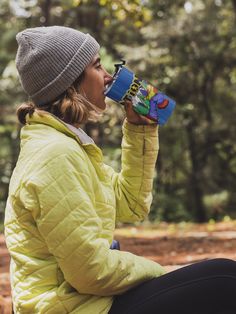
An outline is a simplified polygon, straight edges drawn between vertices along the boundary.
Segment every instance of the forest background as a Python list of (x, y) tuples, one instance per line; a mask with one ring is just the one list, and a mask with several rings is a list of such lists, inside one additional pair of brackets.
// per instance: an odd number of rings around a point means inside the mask
[[(190, 221), (202, 222), (236, 218), (236, 138), (236, 0), (196, 0), (192, 1), (174, 0), (137, 0), (133, 1), (125, 0), (115, 1), (101, 0), (0, 0), (0, 225), (2, 226), (10, 176), (15, 165), (19, 151), (19, 136), (21, 127), (17, 122), (15, 113), (17, 105), (27, 100), (18, 79), (14, 61), (17, 48), (15, 37), (18, 32), (28, 27), (55, 25), (69, 26), (92, 34), (102, 46), (101, 53), (103, 65), (112, 73), (115, 65), (123, 57), (127, 62), (127, 66), (140, 77), (147, 80), (176, 100), (177, 106), (171, 118), (165, 126), (160, 127), (160, 147), (153, 190), (153, 202), (149, 219), (153, 221), (165, 221), (169, 222)], [(84, 128), (103, 150), (105, 162), (111, 165), (119, 172), (120, 166), (120, 157), (121, 127), (124, 116), (124, 108), (110, 101), (107, 110), (99, 123), (87, 124)]]

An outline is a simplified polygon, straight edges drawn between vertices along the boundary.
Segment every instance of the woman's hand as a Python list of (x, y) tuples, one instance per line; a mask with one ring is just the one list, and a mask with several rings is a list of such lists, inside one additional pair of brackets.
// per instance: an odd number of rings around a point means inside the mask
[(133, 110), (132, 102), (127, 100), (126, 100), (124, 105), (126, 113), (127, 121), (130, 123), (137, 125), (145, 125), (156, 124), (156, 122), (149, 119), (142, 115), (140, 115)]

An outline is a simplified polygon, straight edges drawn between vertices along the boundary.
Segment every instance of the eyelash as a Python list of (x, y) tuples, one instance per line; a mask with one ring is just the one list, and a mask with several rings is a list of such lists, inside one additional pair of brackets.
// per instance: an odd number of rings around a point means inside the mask
[(103, 66), (100, 64), (95, 67), (98, 69), (102, 67)]

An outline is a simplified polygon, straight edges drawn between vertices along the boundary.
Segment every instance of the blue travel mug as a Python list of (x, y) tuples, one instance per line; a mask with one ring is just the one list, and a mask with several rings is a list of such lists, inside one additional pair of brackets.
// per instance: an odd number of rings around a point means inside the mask
[(168, 119), (172, 113), (176, 105), (175, 101), (144, 80), (137, 78), (134, 73), (124, 66), (125, 62), (123, 59), (121, 64), (115, 64), (116, 70), (113, 79), (112, 83), (107, 87), (105, 91), (105, 95), (111, 99), (121, 104), (124, 104), (125, 100), (129, 100), (132, 102), (133, 108), (137, 113), (145, 116), (161, 125), (165, 124)]

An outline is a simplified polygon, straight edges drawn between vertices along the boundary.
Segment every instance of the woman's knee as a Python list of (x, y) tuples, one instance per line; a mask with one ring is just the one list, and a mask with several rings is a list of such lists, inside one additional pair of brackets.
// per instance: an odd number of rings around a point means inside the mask
[(210, 266), (211, 270), (215, 272), (217, 275), (217, 273), (220, 275), (225, 275), (230, 274), (236, 276), (236, 261), (226, 258), (216, 258), (207, 261), (208, 266)]

